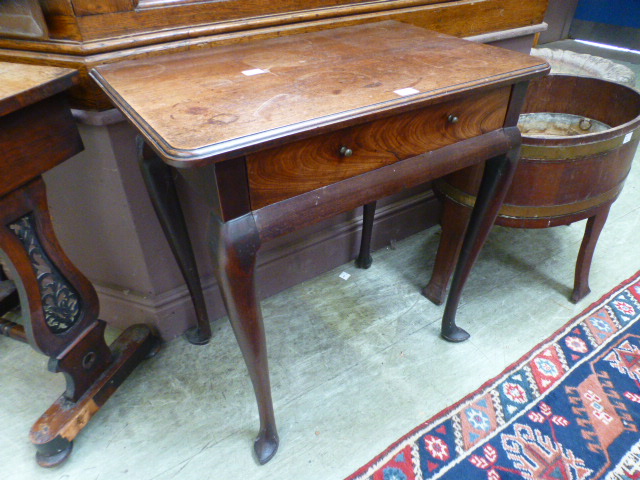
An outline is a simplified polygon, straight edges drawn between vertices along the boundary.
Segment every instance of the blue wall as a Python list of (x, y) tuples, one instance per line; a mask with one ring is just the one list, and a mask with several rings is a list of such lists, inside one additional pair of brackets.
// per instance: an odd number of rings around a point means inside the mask
[(640, 0), (580, 0), (575, 15), (576, 19), (627, 27), (640, 28)]

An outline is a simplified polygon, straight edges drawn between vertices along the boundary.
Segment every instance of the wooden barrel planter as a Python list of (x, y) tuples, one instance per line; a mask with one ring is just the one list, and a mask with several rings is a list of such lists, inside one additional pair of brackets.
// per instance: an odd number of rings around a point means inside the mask
[[(589, 293), (588, 276), (593, 253), (610, 208), (620, 193), (631, 166), (640, 138), (640, 93), (623, 85), (594, 78), (559, 75), (550, 75), (531, 83), (519, 125), (522, 132), (521, 159), (508, 195), (496, 221), (497, 225), (520, 228), (546, 228), (588, 219), (576, 266), (572, 301), (576, 302)], [(434, 183), (434, 189), (443, 202), (442, 233), (431, 280), (422, 293), (435, 303), (442, 303), (460, 247), (482, 173), (482, 167), (472, 167), (450, 175)]]

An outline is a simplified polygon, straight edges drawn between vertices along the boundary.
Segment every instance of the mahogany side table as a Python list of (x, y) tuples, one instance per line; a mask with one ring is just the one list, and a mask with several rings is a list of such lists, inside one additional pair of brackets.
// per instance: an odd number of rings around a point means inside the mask
[(50, 357), (48, 367), (49, 371), (64, 373), (67, 389), (31, 428), (30, 439), (37, 449), (36, 460), (42, 467), (54, 466), (65, 460), (71, 452), (74, 439), (142, 359), (153, 352), (159, 343), (146, 326), (138, 325), (128, 328), (109, 347), (104, 340), (105, 323), (98, 319), (98, 300), (92, 285), (71, 263), (56, 240), (48, 210), (44, 183), (41, 174), (81, 151), (83, 146), (63, 92), (76, 81), (77, 72), (67, 69), (14, 64), (0, 62), (0, 250), (0, 254), (16, 285), (20, 300), (22, 320), (19, 324), (0, 318), (0, 334), (25, 342), (39, 352)]
[[(455, 313), (463, 284), (497, 214), (517, 162), (520, 139), (516, 124), (529, 79), (546, 74), (549, 66), (540, 59), (431, 32), (406, 24), (389, 21), (227, 45), (98, 67), (90, 74), (143, 136), (148, 146), (141, 148), (141, 161), (149, 190), (172, 246), (183, 259), (186, 234), (169, 167), (175, 168), (207, 200), (211, 210), (211, 250), (228, 314), (251, 377), (258, 403), (260, 430), (254, 446), (259, 463), (266, 463), (276, 452), (278, 441), (271, 396), (264, 329), (254, 278), (256, 255), (262, 243), (295, 230), (470, 165), (486, 162), (486, 172), (470, 223), (443, 319), (442, 336), (456, 342), (469, 336), (455, 324)], [(183, 271), (194, 273), (193, 265), (183, 265)]]

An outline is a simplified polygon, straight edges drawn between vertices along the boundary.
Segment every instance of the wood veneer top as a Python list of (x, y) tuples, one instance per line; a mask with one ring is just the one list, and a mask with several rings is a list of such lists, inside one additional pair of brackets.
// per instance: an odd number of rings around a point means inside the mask
[(303, 137), (338, 124), (356, 123), (393, 109), (404, 109), (431, 102), (443, 96), (484, 86), (505, 84), (540, 75), (549, 69), (543, 60), (523, 54), (467, 41), (398, 22), (388, 21), (269, 39), (234, 45), (103, 66), (92, 70), (91, 75), (169, 163), (180, 168), (229, 158), (277, 144), (283, 137)]
[(0, 117), (7, 114), (65, 90), (75, 83), (77, 71), (70, 69), (45, 66), (28, 65), (4, 62), (0, 62)]

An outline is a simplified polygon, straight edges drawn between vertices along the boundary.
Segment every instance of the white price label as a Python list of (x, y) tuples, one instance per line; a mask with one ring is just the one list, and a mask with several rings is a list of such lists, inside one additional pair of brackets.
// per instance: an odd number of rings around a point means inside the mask
[(242, 73), (246, 76), (251, 76), (267, 73), (269, 72), (267, 70), (257, 69), (253, 69), (249, 70), (242, 71)]
[(628, 132), (630, 133), (626, 134), (623, 140), (623, 144), (624, 144), (628, 143), (631, 139), (633, 134), (633, 132)]
[(339, 276), (341, 279), (345, 280), (345, 281), (349, 279), (351, 275), (346, 272), (342, 272)]
[(402, 88), (404, 89), (399, 89), (394, 91), (397, 95), (402, 96), (406, 96), (413, 95), (419, 93), (419, 90), (418, 90), (414, 88)]

